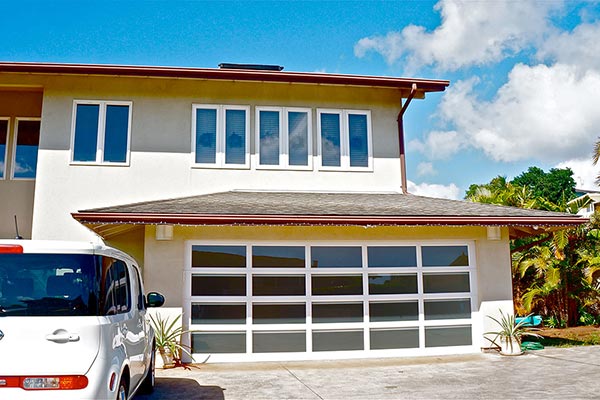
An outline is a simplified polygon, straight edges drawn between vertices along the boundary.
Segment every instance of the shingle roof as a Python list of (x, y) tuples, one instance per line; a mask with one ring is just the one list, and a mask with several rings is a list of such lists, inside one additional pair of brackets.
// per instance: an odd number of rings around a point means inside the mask
[(313, 224), (398, 225), (466, 225), (569, 226), (587, 222), (584, 218), (570, 214), (526, 209), (393, 193), (347, 193), (231, 191), (218, 193), (83, 210), (73, 214), (74, 218), (83, 223), (147, 223), (151, 224), (176, 223), (195, 225), (244, 223), (251, 224), (283, 224), (290, 223)]

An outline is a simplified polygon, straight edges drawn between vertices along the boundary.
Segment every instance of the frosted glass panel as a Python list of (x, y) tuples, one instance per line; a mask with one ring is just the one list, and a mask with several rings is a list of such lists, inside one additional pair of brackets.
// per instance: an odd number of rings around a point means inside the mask
[(345, 303), (341, 304), (323, 303), (321, 304), (313, 304), (312, 309), (312, 319), (313, 323), (332, 323), (355, 322), (363, 322), (363, 303)]
[(225, 113), (226, 122), (225, 143), (225, 164), (245, 164), (246, 156), (246, 110), (226, 110)]
[(260, 353), (283, 352), (306, 352), (306, 331), (293, 331), (277, 332), (261, 331), (259, 332), (253, 332), (253, 353)]
[(472, 345), (472, 340), (471, 325), (467, 326), (436, 327), (425, 327), (425, 347), (443, 347), (447, 346)]
[(217, 109), (197, 109), (196, 112), (196, 163), (216, 163), (217, 125)]
[(363, 350), (364, 346), (363, 337), (364, 335), (362, 330), (348, 330), (344, 331), (313, 331), (313, 351), (332, 351), (355, 350)]
[(419, 332), (418, 328), (408, 328), (404, 329), (370, 329), (370, 348), (374, 350), (381, 349), (419, 348)]
[(211, 354), (224, 353), (246, 353), (246, 334), (243, 332), (214, 332), (212, 333), (192, 333), (192, 353), (207, 353)]
[(396, 302), (369, 302), (369, 308), (370, 320), (371, 322), (394, 321), (418, 321), (418, 302), (416, 301)]

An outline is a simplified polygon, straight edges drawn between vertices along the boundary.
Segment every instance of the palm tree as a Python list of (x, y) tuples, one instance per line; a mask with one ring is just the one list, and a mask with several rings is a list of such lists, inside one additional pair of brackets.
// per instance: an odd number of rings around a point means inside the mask
[[(598, 141), (597, 140), (594, 146), (593, 159), (593, 164), (596, 165), (600, 160), (600, 137)], [(596, 179), (596, 182), (599, 186), (600, 184), (600, 174), (599, 174)]]

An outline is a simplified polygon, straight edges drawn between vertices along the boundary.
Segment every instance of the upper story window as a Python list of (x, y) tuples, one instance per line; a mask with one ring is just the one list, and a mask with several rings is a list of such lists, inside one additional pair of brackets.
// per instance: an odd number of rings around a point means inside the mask
[(0, 179), (5, 179), (5, 172), (7, 155), (8, 143), (8, 134), (9, 118), (0, 118)]
[(76, 100), (74, 104), (72, 128), (72, 162), (78, 163), (127, 165), (129, 161), (129, 154), (131, 123), (131, 114), (132, 102), (114, 101), (86, 101)]
[(11, 135), (11, 118), (0, 118), (0, 179), (5, 179), (10, 178), (18, 180), (25, 179), (35, 179), (36, 175), (38, 153), (40, 133), (40, 118), (18, 118), (14, 119), (14, 129)]
[(193, 105), (192, 130), (192, 136), (194, 165), (202, 167), (249, 168), (249, 106), (221, 105)]
[(40, 133), (40, 120), (36, 118), (35, 119), (23, 118), (17, 118), (15, 123), (14, 156), (12, 170), (12, 175), (13, 179), (35, 179), (36, 175), (38, 153)]
[(311, 114), (310, 109), (270, 107), (256, 107), (256, 138), (258, 158), (258, 166), (266, 168), (283, 168), (306, 169), (312, 168), (312, 149)]
[(371, 121), (370, 111), (350, 110), (339, 110), (319, 109), (317, 112), (318, 144), (321, 169), (343, 169), (372, 170)]

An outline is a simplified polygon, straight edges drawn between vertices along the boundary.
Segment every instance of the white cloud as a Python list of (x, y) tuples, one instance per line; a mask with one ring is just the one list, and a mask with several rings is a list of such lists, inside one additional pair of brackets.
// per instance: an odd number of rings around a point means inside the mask
[(455, 131), (432, 131), (427, 134), (425, 140), (421, 141), (417, 139), (410, 141), (407, 146), (409, 151), (418, 151), (425, 155), (430, 159), (437, 160), (444, 159), (448, 159), (457, 153), (467, 145), (464, 139)]
[(443, 70), (455, 70), (465, 66), (486, 64), (499, 61), (508, 56), (515, 54), (540, 40), (549, 30), (547, 17), (552, 10), (561, 6), (562, 1), (547, 1), (541, 2), (521, 0), (517, 1), (478, 1), (439, 0), (434, 9), (441, 13), (442, 23), (434, 30), (429, 32), (422, 26), (410, 25), (398, 32), (390, 32), (386, 35), (362, 38), (355, 45), (354, 52), (357, 57), (364, 57), (368, 52), (373, 51), (381, 54), (389, 65), (406, 56), (406, 70), (410, 71), (426, 65), (434, 65)]
[(455, 200), (459, 198), (460, 189), (456, 185), (452, 183), (448, 185), (435, 184), (431, 184), (425, 183), (417, 184), (411, 181), (408, 181), (408, 192), (415, 195), (430, 197), (451, 199)]
[(600, 102), (600, 73), (593, 71), (582, 73), (577, 67), (561, 64), (550, 66), (542, 65), (530, 66), (519, 64), (511, 70), (507, 83), (499, 89), (494, 99), (487, 101), (480, 100), (475, 93), (476, 79), (459, 82), (447, 92), (440, 104), (439, 111), (442, 117), (463, 137), (469, 140), (469, 146), (483, 150), (491, 159), (507, 162), (530, 159), (552, 162), (559, 160), (587, 158), (596, 139), (600, 134), (600, 114), (597, 107)]
[(583, 70), (590, 69), (598, 69), (600, 66), (600, 34), (600, 21), (591, 24), (585, 23), (574, 28), (572, 32), (561, 32), (551, 35), (545, 43), (539, 48), (537, 56), (541, 59), (546, 59), (564, 64), (576, 65)]
[(436, 175), (437, 171), (434, 167), (432, 163), (426, 162), (422, 162), (418, 164), (417, 169), (417, 176), (421, 177), (422, 176), (429, 176)]
[(600, 189), (595, 182), (596, 178), (600, 173), (600, 165), (592, 165), (591, 156), (587, 158), (571, 160), (559, 163), (556, 167), (559, 168), (570, 168), (573, 172), (573, 177), (576, 182), (576, 188), (580, 189), (595, 190)]

